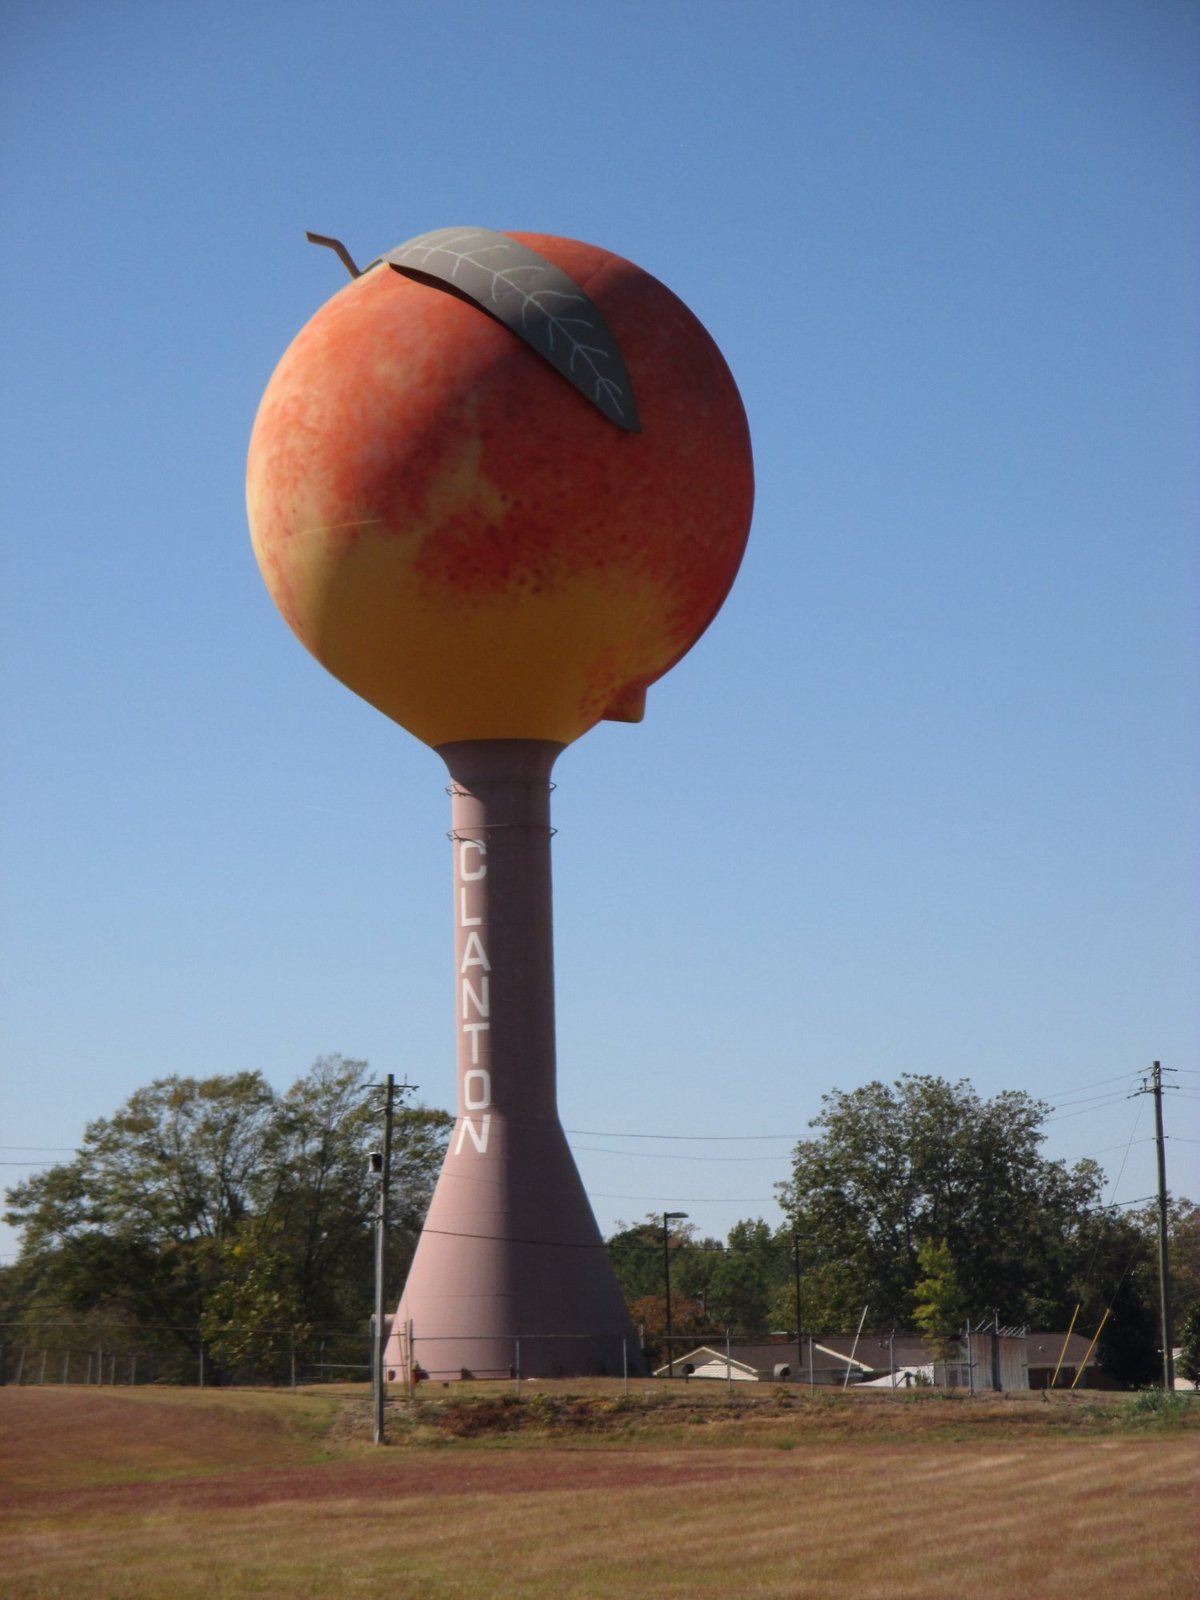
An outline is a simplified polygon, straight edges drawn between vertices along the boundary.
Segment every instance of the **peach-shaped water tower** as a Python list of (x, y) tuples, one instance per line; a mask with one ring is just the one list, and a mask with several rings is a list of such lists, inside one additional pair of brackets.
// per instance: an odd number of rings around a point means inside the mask
[(250, 443), (247, 498), (255, 554), (271, 595), (300, 641), (341, 681), (441, 754), (451, 775), (458, 1108), (450, 1145), (394, 1324), (387, 1365), (441, 1375), (509, 1373), (518, 1343), (525, 1375), (577, 1374), (637, 1367), (629, 1320), (558, 1118), (555, 1083), (549, 803), (551, 766), (563, 748), (602, 719), (641, 720), (646, 689), (690, 648), (721, 606), (745, 550), (754, 486), (745, 411), (724, 359), (696, 317), (654, 277), (608, 251), (560, 237), (460, 227), (423, 235), (359, 271), (338, 245), (354, 278), (319, 310), (286, 351), (263, 396)]

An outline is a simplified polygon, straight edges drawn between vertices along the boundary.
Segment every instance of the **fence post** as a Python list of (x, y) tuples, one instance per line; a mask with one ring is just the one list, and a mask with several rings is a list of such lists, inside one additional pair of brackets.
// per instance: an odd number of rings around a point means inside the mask
[(629, 1381), (627, 1336), (622, 1336), (623, 1395), (628, 1399), (629, 1391)]
[(971, 1337), (971, 1326), (968, 1318), (966, 1324), (966, 1346), (968, 1377), (968, 1391), (970, 1396), (974, 1396), (974, 1367)]
[(69, 1383), (70, 1351), (64, 1353), (62, 1382), (64, 1386)]
[(521, 1391), (521, 1359), (520, 1338), (519, 1334), (515, 1336), (514, 1345), (514, 1365), (516, 1389), (516, 1394), (519, 1399)]
[(198, 1375), (198, 1386), (202, 1389), (205, 1385), (204, 1362), (204, 1351), (202, 1341), (199, 1348)]
[(48, 1352), (43, 1348), (41, 1359), (38, 1381), (39, 1385), (44, 1385), (47, 1359)]
[(727, 1324), (726, 1331), (726, 1352), (727, 1374), (727, 1392), (732, 1394), (732, 1386), (731, 1347), (730, 1330)]
[(15, 1382), (17, 1386), (21, 1386), (22, 1380), (23, 1369), (25, 1354), (25, 1348), (22, 1344), (19, 1355)]

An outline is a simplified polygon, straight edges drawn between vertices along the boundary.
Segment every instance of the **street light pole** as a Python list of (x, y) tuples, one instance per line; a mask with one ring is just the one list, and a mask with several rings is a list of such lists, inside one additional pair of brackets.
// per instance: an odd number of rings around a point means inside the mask
[(664, 1269), (666, 1302), (666, 1338), (668, 1357), (668, 1376), (673, 1379), (672, 1313), (671, 1306), (669, 1239), (669, 1224), (671, 1220), (685, 1220), (689, 1214), (676, 1212), (663, 1212)]

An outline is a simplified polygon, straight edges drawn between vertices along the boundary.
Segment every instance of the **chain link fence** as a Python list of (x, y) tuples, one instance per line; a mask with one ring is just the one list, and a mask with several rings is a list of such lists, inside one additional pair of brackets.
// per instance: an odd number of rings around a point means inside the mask
[[(445, 1332), (429, 1333), (410, 1322), (396, 1330), (386, 1318), (383, 1370), (385, 1390), (408, 1393), (425, 1381), (488, 1381), (591, 1376), (615, 1379), (719, 1380), (728, 1385), (763, 1381), (816, 1388), (939, 1386), (977, 1391), (1037, 1388), (1026, 1363), (1024, 1331), (974, 1329), (938, 1359), (913, 1336), (786, 1335), (746, 1336), (731, 1328), (654, 1337), (647, 1344), (623, 1334), (518, 1333), (481, 1339)], [(291, 1330), (224, 1328), (221, 1341), (206, 1340), (199, 1328), (149, 1328), (132, 1324), (82, 1330), (78, 1321), (0, 1324), (0, 1385), (146, 1386), (150, 1385), (295, 1387), (337, 1382), (371, 1385), (376, 1367), (371, 1318), (357, 1328), (330, 1329), (300, 1336)], [(252, 1355), (233, 1360), (229, 1350), (252, 1349)]]
[(264, 1340), (257, 1329), (254, 1358), (230, 1361), (204, 1341), (199, 1328), (157, 1330), (134, 1327), (109, 1329), (102, 1337), (81, 1338), (77, 1322), (29, 1329), (19, 1325), (0, 1325), (0, 1386), (31, 1385), (137, 1386), (156, 1385), (295, 1387), (330, 1382), (371, 1382), (372, 1369), (370, 1329), (336, 1330), (303, 1341), (284, 1333)]

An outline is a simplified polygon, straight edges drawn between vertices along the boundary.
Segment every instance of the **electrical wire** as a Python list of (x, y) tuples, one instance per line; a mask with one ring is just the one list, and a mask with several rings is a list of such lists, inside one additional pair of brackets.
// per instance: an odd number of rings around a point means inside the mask
[(1134, 1139), (1140, 1120), (1145, 1101), (1143, 1097), (1139, 1097), (1137, 1110), (1119, 1170), (1110, 1190), (1110, 1206), (1115, 1198)]
[[(1105, 1147), (1100, 1150), (1085, 1153), (1080, 1159), (1088, 1159), (1117, 1150), (1127, 1151), (1128, 1145), (1117, 1144), (1113, 1146)], [(1144, 1144), (1155, 1142), (1153, 1136), (1146, 1136), (1139, 1140), (1131, 1140), (1131, 1143)]]
[[(783, 1142), (794, 1144), (807, 1138), (807, 1133), (752, 1133), (736, 1135), (704, 1135), (681, 1133), (652, 1133), (630, 1130), (590, 1130), (564, 1127), (563, 1132), (572, 1137), (599, 1137), (658, 1142)], [(1072, 1098), (1089, 1090), (1115, 1083), (1132, 1083), (1140, 1078), (1138, 1072), (1126, 1072), (1115, 1076), (1066, 1088), (1036, 1097), (1051, 1105), (1052, 1111), (1061, 1113), (1043, 1119), (1047, 1121), (1061, 1120), (1062, 1115), (1076, 1115), (1076, 1108), (1085, 1109), (1091, 1105), (1114, 1104), (1127, 1097), (1116, 1091), (1079, 1100)], [(18, 1151), (79, 1154), (77, 1147), (0, 1145), (0, 1151)], [(1172, 1070), (1200, 1075), (1200, 1069), (1181, 1068)], [(0, 1165), (33, 1165), (38, 1163), (0, 1163)], [(604, 1151), (603, 1153), (621, 1154), (634, 1152)], [(375, 1089), (377, 1085), (366, 1085), (366, 1089)], [(1175, 1090), (1186, 1095), (1187, 1090)]]
[[(725, 1197), (672, 1195), (669, 1204), (685, 1203), (692, 1204), (778, 1204), (777, 1196)], [(659, 1195), (638, 1195), (618, 1194), (596, 1191), (589, 1191), (589, 1198), (621, 1201), (661, 1203), (663, 1197)]]
[(7, 1151), (39, 1152), (50, 1153), (67, 1153), (72, 1154), (76, 1153), (75, 1147), (70, 1147), (27, 1146), (21, 1145), (0, 1145), (0, 1150)]
[(1116, 1095), (1102, 1101), (1098, 1105), (1083, 1106), (1075, 1110), (1071, 1110), (1044, 1118), (1046, 1124), (1069, 1119), (1076, 1116), (1091, 1114), (1098, 1110), (1117, 1105), (1132, 1097), (1127, 1095)]
[(1122, 1073), (1116, 1076), (1055, 1091), (1049, 1091), (1046, 1097), (1053, 1100), (1062, 1095), (1069, 1095), (1083, 1092), (1088, 1089), (1098, 1087), (1117, 1082), (1127, 1081), (1132, 1078), (1139, 1076), (1138, 1071)]
[(572, 1145), (572, 1151), (588, 1153), (600, 1153), (635, 1159), (646, 1159), (660, 1161), (684, 1161), (696, 1163), (755, 1163), (768, 1162), (777, 1164), (785, 1157), (778, 1156), (693, 1156), (661, 1152), (633, 1151), (617, 1150), (604, 1147), (595, 1147)]
[(776, 1140), (786, 1140), (793, 1143), (801, 1139), (802, 1135), (786, 1134), (712, 1135), (661, 1134), (633, 1133), (565, 1128), (564, 1132), (569, 1135), (587, 1137), (613, 1137), (630, 1139), (696, 1142), (751, 1142)]

